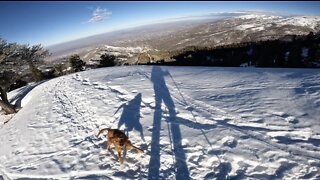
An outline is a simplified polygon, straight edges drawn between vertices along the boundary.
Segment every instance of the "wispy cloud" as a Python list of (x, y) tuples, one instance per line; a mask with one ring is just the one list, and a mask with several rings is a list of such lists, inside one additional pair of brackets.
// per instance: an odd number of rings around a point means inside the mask
[(107, 18), (111, 16), (112, 14), (112, 12), (105, 8), (102, 8), (98, 7), (93, 11), (92, 16), (88, 21), (90, 23), (94, 23), (105, 20)]

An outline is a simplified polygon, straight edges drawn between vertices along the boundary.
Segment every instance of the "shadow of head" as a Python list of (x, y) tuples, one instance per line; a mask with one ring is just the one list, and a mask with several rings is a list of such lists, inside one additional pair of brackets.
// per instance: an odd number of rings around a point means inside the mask
[(153, 66), (151, 76), (151, 81), (162, 84), (164, 81), (164, 76), (169, 75), (169, 72), (167, 71), (162, 70), (162, 68), (158, 66)]
[[(127, 136), (129, 135), (129, 131), (131, 131), (134, 129), (140, 132), (141, 138), (144, 139), (143, 130), (142, 126), (140, 122), (140, 111), (142, 99), (142, 94), (140, 93), (138, 93), (135, 97), (124, 105), (122, 106), (123, 110), (120, 118), (118, 124), (118, 129), (120, 129), (122, 125), (125, 125), (126, 128), (125, 129)], [(120, 106), (119, 109), (121, 108)]]

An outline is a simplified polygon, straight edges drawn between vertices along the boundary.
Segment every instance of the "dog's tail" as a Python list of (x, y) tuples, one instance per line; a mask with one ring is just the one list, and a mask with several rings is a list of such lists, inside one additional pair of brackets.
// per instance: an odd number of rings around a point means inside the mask
[(144, 153), (144, 150), (141, 149), (133, 145), (129, 139), (126, 143), (127, 148), (130, 149), (136, 149), (138, 152), (143, 153)]
[(111, 129), (109, 128), (104, 128), (102, 129), (101, 129), (97, 135), (97, 138), (102, 132), (106, 131), (109, 131)]
[(139, 148), (135, 146), (132, 146), (141, 153), (144, 153), (144, 150)]

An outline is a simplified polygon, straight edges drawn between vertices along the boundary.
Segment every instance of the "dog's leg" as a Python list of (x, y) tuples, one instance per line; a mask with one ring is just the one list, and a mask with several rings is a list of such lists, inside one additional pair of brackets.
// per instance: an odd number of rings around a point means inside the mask
[(110, 149), (111, 143), (109, 140), (107, 143), (106, 149), (110, 150), (111, 148)]
[(118, 158), (120, 163), (122, 164), (123, 163), (123, 159), (121, 155), (122, 149), (122, 148), (116, 145), (115, 146), (116, 150), (118, 153)]
[(136, 150), (141, 153), (145, 153), (143, 152), (145, 151), (137, 147), (133, 146), (135, 150), (136, 148)]
[(141, 149), (133, 145), (132, 144), (129, 140), (128, 140), (126, 144), (126, 148), (129, 150), (132, 149), (136, 149), (138, 152), (143, 153), (144, 153), (144, 150)]
[(112, 143), (113, 145), (113, 139), (108, 137), (107, 148), (109, 151), (111, 148)]

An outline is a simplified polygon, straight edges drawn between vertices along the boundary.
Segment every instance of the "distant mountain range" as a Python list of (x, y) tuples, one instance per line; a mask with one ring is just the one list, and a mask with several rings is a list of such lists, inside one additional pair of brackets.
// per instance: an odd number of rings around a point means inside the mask
[[(60, 44), (47, 47), (52, 54), (51, 60), (61, 58), (74, 53), (80, 54), (87, 61), (92, 60), (102, 53), (108, 52), (107, 48), (114, 47), (131, 48), (138, 48), (143, 52), (147, 50), (172, 50), (181, 49), (188, 46), (212, 47), (235, 43), (277, 39), (284, 38), (288, 35), (304, 35), (313, 32), (315, 33), (320, 31), (320, 16), (308, 16), (284, 15), (268, 12), (248, 11), (238, 12), (215, 13), (204, 15), (176, 18), (154, 24), (121, 30), (102, 34), (84, 38)], [(121, 54), (121, 50), (117, 53)], [(135, 51), (136, 54), (140, 53)]]

